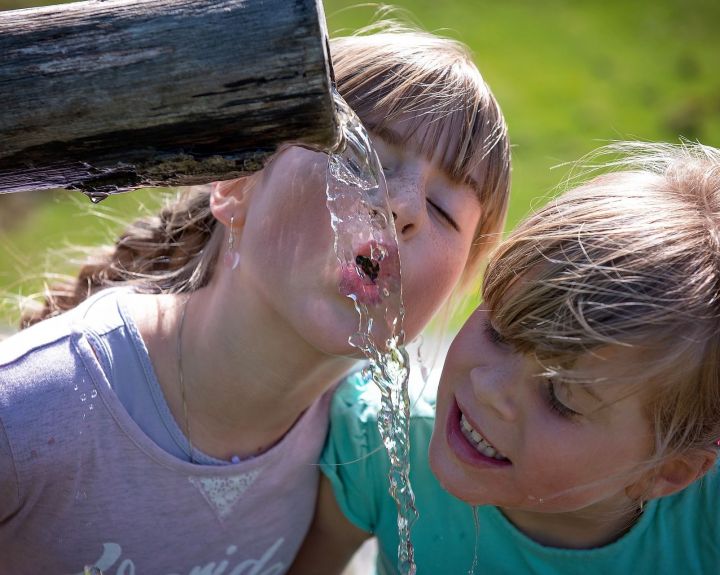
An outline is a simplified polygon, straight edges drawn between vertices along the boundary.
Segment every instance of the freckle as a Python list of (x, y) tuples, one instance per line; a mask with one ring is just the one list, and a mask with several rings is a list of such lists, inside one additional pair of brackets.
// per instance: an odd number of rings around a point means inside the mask
[(47, 442), (48, 445), (52, 445), (55, 444), (55, 440), (56, 441), (54, 437), (50, 437)]

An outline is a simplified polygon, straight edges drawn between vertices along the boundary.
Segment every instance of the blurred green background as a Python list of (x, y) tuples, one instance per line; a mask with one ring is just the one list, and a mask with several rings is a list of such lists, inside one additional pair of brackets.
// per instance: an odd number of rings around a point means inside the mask
[[(717, 72), (720, 44), (717, 24), (720, 20), (720, 3), (715, 0), (664, 0), (660, 2), (623, 0), (494, 0), (398, 0), (392, 4), (403, 9), (423, 28), (459, 39), (469, 46), (507, 116), (513, 148), (513, 193), (508, 223), (510, 228), (531, 208), (545, 201), (568, 170), (551, 168), (577, 159), (602, 143), (620, 139), (677, 141), (682, 137), (720, 147), (720, 76)], [(139, 191), (109, 198), (92, 209), (83, 195), (69, 192), (24, 193), (0, 198), (0, 292), (12, 295), (31, 293), (39, 288), (39, 274), (47, 269), (60, 270), (72, 265), (64, 260), (58, 265), (57, 250), (69, 244), (98, 242), (113, 236), (120, 225), (118, 219), (131, 217), (143, 204), (157, 202), (158, 191)], [(325, 0), (324, 5), (331, 35), (346, 34), (371, 22), (376, 7), (347, 0)], [(51, 2), (16, 0), (0, 0), (0, 9), (17, 9)], [(0, 317), (0, 323), (15, 323), (13, 304)]]

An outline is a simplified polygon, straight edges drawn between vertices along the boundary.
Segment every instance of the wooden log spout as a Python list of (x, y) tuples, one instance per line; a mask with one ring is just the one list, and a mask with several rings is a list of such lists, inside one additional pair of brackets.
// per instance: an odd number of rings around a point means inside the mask
[(89, 0), (64, 5), (0, 12), (0, 192), (70, 187), (99, 195), (146, 186), (187, 185), (232, 178), (256, 169), (284, 141), (328, 149), (340, 139), (331, 88), (332, 76), (324, 15), (320, 0)]

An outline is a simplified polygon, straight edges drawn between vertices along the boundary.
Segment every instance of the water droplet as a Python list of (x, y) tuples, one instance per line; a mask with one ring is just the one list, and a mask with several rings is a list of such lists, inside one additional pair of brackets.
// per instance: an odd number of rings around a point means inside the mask
[(382, 245), (373, 244), (371, 248), (371, 257), (376, 260), (380, 261), (384, 260), (387, 256), (388, 252), (387, 248)]
[(92, 398), (96, 398), (98, 393), (96, 389), (92, 389), (90, 397)]
[(111, 193), (91, 190), (83, 190), (82, 193), (94, 204), (98, 204), (108, 197)]
[(78, 391), (79, 387), (78, 384), (75, 384), (73, 389), (75, 390), (73, 391)]
[(81, 401), (84, 402), (87, 400), (87, 395), (84, 393), (83, 392), (80, 396)]
[(478, 549), (480, 529), (479, 525), (478, 510), (478, 506), (472, 506), (473, 517), (475, 534), (474, 545), (473, 560), (468, 575), (474, 575), (475, 568), (477, 567), (478, 557)]

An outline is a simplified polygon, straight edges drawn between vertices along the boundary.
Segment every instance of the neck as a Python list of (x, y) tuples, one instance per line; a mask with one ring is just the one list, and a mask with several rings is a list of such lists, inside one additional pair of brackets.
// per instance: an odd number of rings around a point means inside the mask
[[(160, 313), (157, 323), (165, 325), (163, 338), (147, 337), (146, 342), (162, 388), (171, 410), (181, 429), (185, 430), (185, 407), (193, 447), (210, 455), (223, 459), (233, 456), (248, 457), (265, 451), (281, 439), (310, 405), (353, 367), (354, 360), (325, 354), (307, 344), (301, 337), (286, 325), (265, 313), (258, 313), (259, 305), (248, 304), (232, 310), (227, 309), (226, 298), (217, 297), (211, 289), (203, 288), (190, 296), (160, 296), (165, 313)], [(183, 405), (177, 361), (177, 339), (179, 334), (182, 372), (186, 404)], [(187, 304), (182, 334), (178, 333), (183, 309)]]
[(599, 547), (609, 544), (618, 539), (632, 527), (639, 517), (639, 510), (626, 501), (620, 506), (615, 506), (611, 509), (605, 505), (603, 509), (593, 506), (576, 511), (563, 513), (553, 513), (529, 511), (513, 509), (500, 509), (511, 523), (531, 539), (545, 546), (572, 549), (587, 549)]

